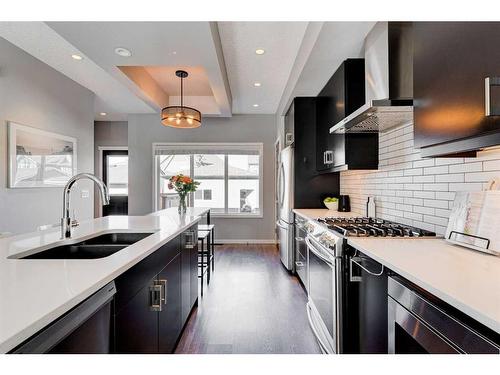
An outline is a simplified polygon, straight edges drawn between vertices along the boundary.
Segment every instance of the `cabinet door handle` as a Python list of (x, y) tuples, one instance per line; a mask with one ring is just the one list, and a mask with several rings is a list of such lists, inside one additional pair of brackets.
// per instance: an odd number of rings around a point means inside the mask
[(162, 311), (162, 306), (161, 302), (162, 298), (161, 296), (162, 294), (162, 286), (161, 284), (157, 284), (156, 280), (153, 285), (149, 287), (150, 297), (150, 311)]
[(188, 249), (192, 249), (194, 248), (196, 243), (195, 238), (195, 232), (193, 231), (187, 231), (189, 232), (185, 232), (184, 237), (185, 235), (185, 248)]
[(323, 154), (323, 164), (327, 164), (326, 159), (326, 150)]
[(163, 306), (167, 304), (167, 291), (168, 283), (167, 279), (161, 279), (159, 280), (158, 281), (159, 286), (160, 285), (162, 289), (161, 298), (160, 302), (163, 302)]
[(333, 151), (325, 151), (325, 164), (333, 164)]
[(303, 267), (304, 265), (304, 263), (300, 261), (296, 261), (295, 263), (297, 267)]

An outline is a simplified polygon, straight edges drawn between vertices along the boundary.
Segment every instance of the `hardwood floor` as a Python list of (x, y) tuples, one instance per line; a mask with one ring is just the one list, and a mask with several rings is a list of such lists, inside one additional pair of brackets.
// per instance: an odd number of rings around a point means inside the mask
[(310, 328), (306, 313), (306, 295), (297, 278), (287, 273), (280, 261), (278, 251), (274, 245), (224, 245), (216, 247), (216, 259), (215, 270), (209, 285), (205, 290), (203, 298), (199, 297), (198, 308), (193, 311), (176, 349), (175, 353), (237, 353), (241, 354), (258, 353), (321, 353)]

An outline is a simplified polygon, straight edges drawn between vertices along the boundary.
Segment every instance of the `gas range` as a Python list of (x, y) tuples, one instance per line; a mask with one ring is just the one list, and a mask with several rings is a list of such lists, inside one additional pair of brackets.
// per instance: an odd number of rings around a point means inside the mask
[(342, 218), (338, 217), (327, 217), (323, 218), (318, 218), (317, 221), (330, 229), (348, 237), (404, 237), (433, 237), (437, 235), (434, 232), (399, 223), (381, 219), (364, 217)]

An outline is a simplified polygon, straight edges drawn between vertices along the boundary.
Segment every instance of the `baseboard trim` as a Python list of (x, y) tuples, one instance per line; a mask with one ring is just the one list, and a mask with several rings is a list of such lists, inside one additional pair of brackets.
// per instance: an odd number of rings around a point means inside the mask
[(265, 240), (261, 239), (216, 239), (216, 244), (277, 244), (276, 240), (270, 239)]

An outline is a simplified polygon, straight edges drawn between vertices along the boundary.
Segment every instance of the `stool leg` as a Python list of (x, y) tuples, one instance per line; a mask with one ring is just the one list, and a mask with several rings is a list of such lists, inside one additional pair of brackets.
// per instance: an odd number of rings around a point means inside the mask
[(211, 274), (210, 267), (210, 232), (207, 233), (209, 233), (207, 239), (207, 286), (210, 282), (210, 272)]
[(203, 290), (204, 284), (203, 277), (204, 279), (203, 261), (203, 257), (204, 245), (204, 241), (202, 238), (201, 243), (201, 252), (202, 256), (201, 261), (201, 295), (203, 298)]
[(214, 229), (213, 227), (211, 236), (212, 242), (212, 271), (214, 271), (215, 255), (215, 245), (214, 240), (215, 242), (215, 227)]

